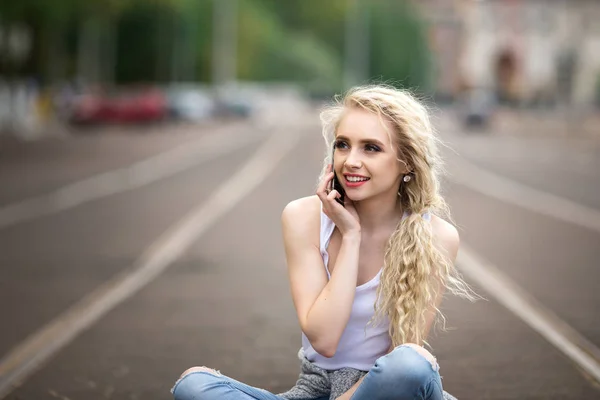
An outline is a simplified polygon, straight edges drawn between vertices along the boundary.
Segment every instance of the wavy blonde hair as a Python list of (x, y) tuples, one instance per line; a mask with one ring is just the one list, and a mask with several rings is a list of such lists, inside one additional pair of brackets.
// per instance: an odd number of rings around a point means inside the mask
[(347, 109), (361, 108), (378, 115), (382, 123), (386, 119), (393, 127), (393, 131), (388, 133), (392, 142), (397, 144), (398, 160), (408, 165), (412, 179), (406, 183), (401, 181), (398, 200), (409, 215), (398, 223), (386, 246), (384, 264), (378, 289), (374, 315), (370, 323), (380, 321), (386, 316), (389, 320), (389, 333), (394, 347), (407, 342), (425, 343), (425, 323), (428, 311), (433, 308), (437, 317), (445, 322), (445, 318), (434, 302), (444, 290), (473, 301), (477, 296), (461, 277), (454, 265), (434, 244), (431, 226), (422, 216), (426, 211), (452, 221), (449, 208), (440, 193), (439, 178), (443, 171), (442, 161), (438, 152), (438, 140), (431, 123), (427, 109), (417, 98), (407, 91), (383, 85), (354, 87), (343, 96), (336, 96), (333, 103), (325, 108), (320, 114), (327, 150), (320, 178), (325, 174), (326, 168), (331, 161), (332, 148), (337, 128)]

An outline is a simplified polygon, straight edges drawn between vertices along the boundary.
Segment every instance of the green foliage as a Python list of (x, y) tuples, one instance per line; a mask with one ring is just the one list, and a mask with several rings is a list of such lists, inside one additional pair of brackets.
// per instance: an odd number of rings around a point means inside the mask
[(113, 16), (134, 0), (88, 0), (84, 1), (78, 0), (20, 0), (16, 1), (4, 0), (0, 9), (0, 16), (3, 21), (27, 21), (33, 19), (41, 23), (50, 22), (63, 24), (72, 19), (79, 18), (86, 15), (104, 16)]
[(157, 71), (155, 66), (157, 62), (158, 46), (167, 44), (161, 42), (161, 33), (172, 36), (172, 22), (174, 13), (169, 8), (163, 9), (159, 5), (150, 3), (140, 4), (127, 8), (120, 17), (117, 26), (118, 36), (116, 54), (116, 82), (154, 81), (157, 77)]
[(400, 1), (379, 1), (371, 5), (371, 77), (375, 80), (384, 81), (399, 87), (415, 88), (420, 91), (429, 91), (431, 68), (431, 63), (424, 23), (419, 19), (415, 9), (407, 3)]
[(344, 27), (347, 9), (349, 4), (349, 0), (329, 0), (325, 1), (319, 0), (282, 1), (278, 0), (256, 0), (255, 2), (263, 5), (267, 8), (280, 19), (282, 24), (288, 29), (298, 32), (302, 32), (312, 34), (329, 47), (333, 51), (335, 56), (341, 58), (343, 56), (344, 40)]
[[(430, 91), (431, 79), (431, 56), (428, 45), (425, 25), (415, 9), (409, 2), (400, 0), (361, 0), (361, 6), (367, 8), (369, 15), (369, 80), (390, 83), (396, 86), (416, 88), (421, 91)], [(298, 57), (306, 62), (306, 58), (317, 59), (327, 53), (326, 57), (333, 60), (327, 68), (319, 67), (311, 69), (318, 82), (328, 81), (335, 90), (341, 89), (342, 64), (344, 60), (345, 23), (350, 4), (349, 0), (303, 0), (299, 1), (255, 0), (253, 4), (269, 11), (270, 18), (277, 17), (280, 21), (279, 26), (288, 33), (286, 38), (281, 32), (269, 34), (275, 35), (280, 42), (286, 41), (291, 37), (309, 37), (318, 44), (319, 51), (302, 53), (289, 41), (286, 49), (274, 57), (280, 62)], [(277, 70), (284, 73), (290, 73), (290, 69), (277, 63)], [(281, 46), (272, 46), (271, 49), (280, 52)]]
[[(79, 28), (84, 21), (90, 18), (117, 26), (116, 61), (115, 79), (122, 83), (141, 81), (166, 81), (172, 78), (174, 65), (183, 59), (194, 68), (192, 77), (202, 81), (211, 81), (213, 4), (216, 0), (29, 0), (5, 1), (0, 9), (0, 24), (20, 20), (33, 28), (38, 49), (45, 46), (60, 47), (53, 43), (47, 44), (45, 31), (50, 27), (57, 32), (54, 40), (66, 40), (66, 53), (59, 56), (69, 65), (75, 65)], [(244, 80), (293, 81), (331, 91), (339, 91), (342, 86), (345, 40), (345, 26), (350, 0), (238, 0), (238, 23), (237, 68), (238, 78)], [(430, 87), (431, 63), (425, 27), (413, 7), (403, 0), (361, 0), (361, 7), (367, 7), (369, 15), (369, 77), (374, 80), (395, 83), (399, 86), (417, 87), (424, 91)], [(28, 73), (43, 69), (44, 56), (38, 56), (27, 68)], [(42, 49), (35, 54), (45, 54)]]
[(239, 58), (238, 71), (241, 79), (282, 81), (286, 80), (325, 84), (338, 86), (341, 67), (339, 59), (331, 49), (321, 40), (311, 32), (290, 29), (282, 23), (281, 18), (264, 1), (242, 0), (240, 6)]

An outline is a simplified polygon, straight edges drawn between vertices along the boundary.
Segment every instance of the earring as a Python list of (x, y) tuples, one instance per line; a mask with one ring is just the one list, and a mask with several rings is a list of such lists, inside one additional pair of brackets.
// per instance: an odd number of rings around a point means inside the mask
[[(411, 176), (408, 174), (403, 177), (403, 182), (407, 183), (408, 182), (411, 180)], [(400, 185), (400, 190), (398, 192), (398, 196), (400, 196), (402, 195), (401, 191), (402, 189), (402, 185)]]

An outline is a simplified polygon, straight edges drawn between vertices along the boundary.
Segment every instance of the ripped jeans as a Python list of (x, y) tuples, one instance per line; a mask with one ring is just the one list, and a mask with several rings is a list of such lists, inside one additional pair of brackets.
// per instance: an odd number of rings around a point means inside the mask
[[(408, 346), (401, 345), (388, 354), (378, 358), (350, 399), (355, 400), (444, 400), (444, 394), (437, 364), (433, 366), (431, 362), (414, 349)], [(223, 375), (201, 371), (189, 373), (178, 381), (172, 391), (175, 400), (287, 400), (286, 398), (245, 384)], [(329, 397), (308, 397), (301, 400), (330, 400)]]

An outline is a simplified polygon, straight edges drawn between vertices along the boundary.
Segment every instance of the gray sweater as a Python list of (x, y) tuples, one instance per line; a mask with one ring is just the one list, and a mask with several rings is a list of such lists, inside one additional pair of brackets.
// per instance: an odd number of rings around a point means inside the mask
[[(298, 379), (294, 387), (284, 393), (278, 395), (289, 400), (295, 400), (316, 399), (329, 396), (329, 400), (334, 400), (352, 387), (367, 372), (349, 368), (342, 368), (338, 370), (331, 371), (325, 370), (315, 365), (306, 359), (302, 347), (298, 353), (298, 357), (301, 361), (301, 371)], [(456, 398), (444, 391), (444, 400), (457, 400)]]

